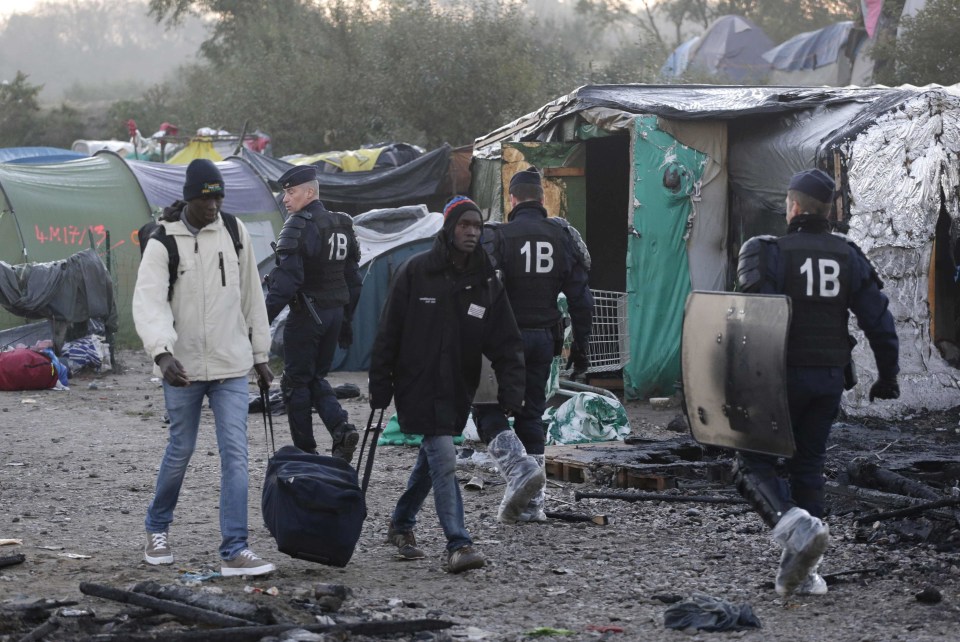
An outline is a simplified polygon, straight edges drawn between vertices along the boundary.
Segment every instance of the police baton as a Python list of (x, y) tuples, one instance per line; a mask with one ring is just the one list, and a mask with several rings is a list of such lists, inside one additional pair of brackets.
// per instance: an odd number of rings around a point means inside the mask
[(269, 391), (262, 388), (260, 388), (260, 395), (264, 422), (265, 436), (265, 442), (267, 437), (268, 425), (269, 427), (269, 439), (274, 455), (276, 454), (273, 425), (272, 420), (272, 414), (269, 407)]

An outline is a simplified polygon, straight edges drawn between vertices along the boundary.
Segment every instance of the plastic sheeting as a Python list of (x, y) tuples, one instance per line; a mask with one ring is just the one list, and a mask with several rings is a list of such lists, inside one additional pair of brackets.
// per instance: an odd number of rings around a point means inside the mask
[(426, 238), (431, 238), (442, 228), (443, 218), (442, 214), (429, 212), (424, 204), (399, 208), (371, 210), (354, 218), (354, 228), (361, 251), (361, 267), (393, 248), (408, 242)]
[(15, 265), (0, 261), (0, 305), (17, 316), (33, 319), (44, 318), (67, 323), (85, 322), (93, 318), (103, 320), (108, 331), (113, 334), (117, 329), (117, 312), (111, 276), (95, 251), (87, 249), (61, 261)]
[(780, 45), (765, 52), (762, 57), (776, 69), (786, 71), (794, 71), (817, 68), (837, 62), (847, 42), (853, 27), (853, 21), (844, 21), (824, 27), (818, 30), (798, 34)]
[[(449, 168), (451, 149), (449, 145), (443, 146), (401, 166), (360, 172), (318, 173), (318, 179), (320, 184), (319, 199), (325, 203), (345, 203), (366, 206), (412, 202), (423, 200), (440, 192)], [(245, 148), (239, 155), (254, 167), (265, 180), (276, 182), (281, 174), (295, 165), (274, 159), (270, 159)]]
[(700, 197), (700, 186), (708, 159), (706, 155), (681, 143), (658, 127), (655, 117), (636, 118), (633, 149), (633, 212), (631, 220), (633, 231), (628, 240), (627, 263), (628, 325), (630, 336), (630, 361), (624, 368), (625, 393), (630, 399), (643, 398), (655, 393), (671, 395), (680, 376), (680, 340), (685, 299), (691, 288), (689, 261), (685, 240), (692, 211), (692, 200)]

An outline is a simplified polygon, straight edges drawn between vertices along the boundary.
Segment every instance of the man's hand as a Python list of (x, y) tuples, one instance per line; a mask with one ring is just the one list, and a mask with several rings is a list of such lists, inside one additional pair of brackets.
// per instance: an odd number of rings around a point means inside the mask
[(185, 370), (180, 362), (169, 353), (163, 353), (155, 360), (165, 381), (171, 385), (177, 387), (184, 387), (190, 384), (190, 381)]
[(871, 402), (875, 399), (897, 399), (900, 395), (900, 389), (896, 379), (889, 380), (881, 378), (872, 385), (869, 394), (869, 399)]
[(586, 373), (590, 366), (589, 352), (581, 348), (578, 342), (572, 342), (566, 367), (567, 369), (574, 368), (570, 378), (576, 378)]
[(339, 347), (345, 350), (351, 346), (353, 342), (353, 336), (352, 323), (344, 320), (341, 325), (338, 340)]
[(270, 386), (274, 378), (272, 371), (267, 363), (259, 363), (254, 365), (254, 368), (259, 388), (261, 391), (265, 392), (269, 391)]

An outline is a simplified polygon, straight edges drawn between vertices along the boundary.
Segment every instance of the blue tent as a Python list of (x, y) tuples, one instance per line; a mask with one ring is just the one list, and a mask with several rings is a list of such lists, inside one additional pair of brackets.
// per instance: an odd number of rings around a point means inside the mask
[(32, 164), (57, 163), (87, 157), (84, 154), (66, 149), (42, 146), (33, 146), (29, 147), (0, 148), (0, 163), (27, 163)]

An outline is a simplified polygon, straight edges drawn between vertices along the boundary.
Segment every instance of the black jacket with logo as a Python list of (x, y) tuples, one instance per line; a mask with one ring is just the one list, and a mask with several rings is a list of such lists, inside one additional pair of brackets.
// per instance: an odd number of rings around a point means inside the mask
[(387, 301), (381, 314), (378, 331), (372, 350), (369, 384), (371, 399), (376, 407), (385, 407), (394, 395), (400, 428), (405, 433), (431, 435), (459, 435), (466, 424), (470, 406), (479, 383), (482, 354), (491, 360), (498, 382), (500, 404), (507, 408), (520, 408), (523, 399), (525, 380), (522, 340), (504, 288), (479, 244), (470, 256), (465, 270), (459, 271), (450, 260), (450, 248), (445, 233), (441, 232), (431, 250), (415, 255), (402, 265), (393, 279)]

